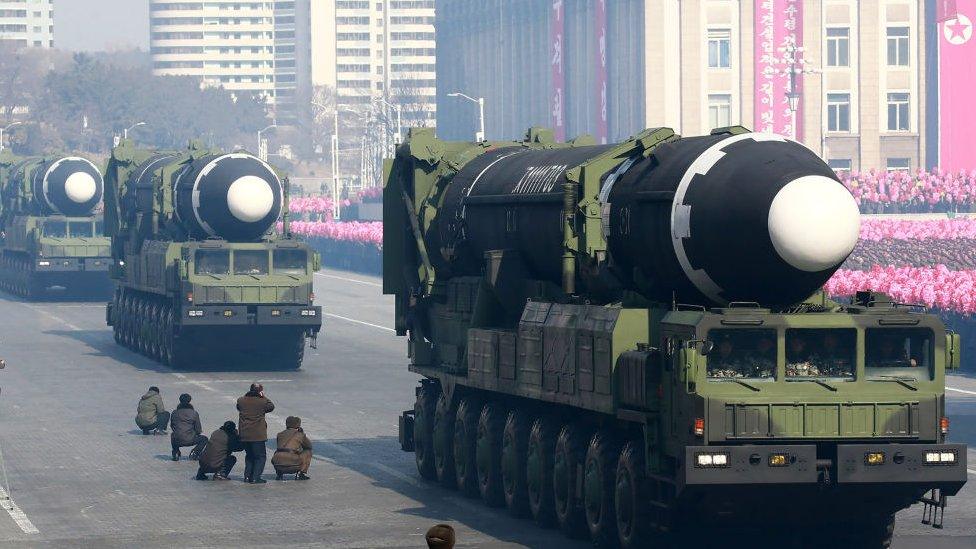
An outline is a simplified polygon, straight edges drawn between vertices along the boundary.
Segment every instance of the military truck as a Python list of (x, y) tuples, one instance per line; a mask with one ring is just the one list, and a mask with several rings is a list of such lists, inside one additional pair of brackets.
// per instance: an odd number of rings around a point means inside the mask
[(298, 369), (302, 364), (307, 339), (313, 344), (322, 324), (322, 308), (314, 305), (313, 274), (319, 267), (319, 257), (291, 233), (287, 216), (288, 190), (273, 167), (248, 153), (209, 150), (196, 141), (183, 151), (151, 151), (137, 148), (125, 139), (113, 151), (106, 171), (105, 232), (111, 237), (112, 275), (119, 285), (105, 315), (117, 342), (176, 368), (217, 364)]
[(0, 285), (5, 291), (28, 298), (103, 298), (111, 293), (112, 283), (108, 275), (110, 260), (108, 239), (102, 236), (102, 217), (94, 212), (101, 201), (104, 186), (100, 171), (91, 161), (80, 157), (62, 155), (20, 158), (7, 151), (0, 152)]
[(409, 369), (421, 375), (414, 406), (400, 417), (400, 446), (414, 452), (420, 476), (576, 536), (589, 535), (598, 546), (641, 547), (675, 535), (751, 526), (762, 532), (781, 530), (808, 537), (841, 536), (848, 547), (885, 547), (890, 543), (895, 512), (922, 500), (928, 522), (940, 526), (946, 502), (966, 481), (966, 446), (947, 442), (944, 392), (945, 370), (959, 365), (959, 336), (947, 332), (938, 317), (867, 291), (846, 305), (829, 300), (818, 291), (852, 251), (860, 231), (857, 205), (830, 168), (810, 150), (788, 139), (735, 127), (684, 139), (665, 127), (647, 130), (620, 144), (598, 145), (585, 136), (568, 143), (555, 143), (551, 130), (531, 129), (522, 142), (442, 142), (428, 129), (414, 129), (385, 169), (384, 293), (395, 296), (395, 331), (408, 339)]

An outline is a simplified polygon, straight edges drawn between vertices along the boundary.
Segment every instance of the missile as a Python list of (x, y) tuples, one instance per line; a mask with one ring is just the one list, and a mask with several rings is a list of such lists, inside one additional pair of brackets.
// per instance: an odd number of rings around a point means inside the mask
[(51, 212), (68, 216), (82, 216), (89, 215), (101, 200), (104, 190), (104, 181), (98, 168), (89, 160), (78, 157), (63, 157), (55, 160), (46, 161), (34, 171), (31, 183), (31, 190), (35, 200), (41, 206)]

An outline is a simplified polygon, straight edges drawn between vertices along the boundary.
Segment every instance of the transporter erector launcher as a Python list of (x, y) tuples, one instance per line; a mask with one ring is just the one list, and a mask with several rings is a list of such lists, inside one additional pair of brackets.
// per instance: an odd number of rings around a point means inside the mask
[(966, 482), (966, 446), (947, 442), (945, 370), (959, 365), (960, 336), (947, 332), (938, 317), (867, 291), (846, 305), (833, 302), (818, 291), (855, 248), (860, 214), (852, 196), (816, 154), (792, 140), (736, 128), (717, 129), (708, 136), (682, 138), (666, 128), (649, 129), (621, 143), (600, 146), (585, 138), (557, 144), (548, 130), (531, 129), (523, 142), (452, 142), (436, 139), (431, 130), (413, 129), (388, 169), (384, 193), (384, 292), (395, 296), (397, 334), (408, 337), (409, 370), (423, 375), (413, 408), (400, 417), (401, 448), (415, 452), (419, 474), (545, 524), (557, 523), (570, 536), (586, 532), (598, 546), (644, 547), (677, 531), (696, 533), (719, 524), (838, 539), (832, 546), (878, 548), (889, 546), (895, 513), (921, 500), (939, 525), (946, 502)]

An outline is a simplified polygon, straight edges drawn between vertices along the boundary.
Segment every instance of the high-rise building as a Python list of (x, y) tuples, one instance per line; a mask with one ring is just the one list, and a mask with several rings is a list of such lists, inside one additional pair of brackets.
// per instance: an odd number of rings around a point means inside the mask
[(436, 61), (434, 23), (434, 0), (323, 0), (324, 7), (313, 23), (313, 47), (315, 83), (335, 88), (339, 107), (363, 112), (365, 107), (381, 99), (402, 107), (403, 126), (433, 126), (436, 115)]
[(287, 124), (295, 117), (296, 97), (311, 83), (310, 52), (310, 0), (268, 1), (215, 0), (199, 1), (175, 0), (150, 0), (151, 50), (155, 74), (195, 76), (205, 85), (222, 87), (234, 93), (255, 93), (266, 97), (280, 123)]
[[(439, 0), (437, 17), (438, 51), (443, 55), (438, 77), (438, 131), (447, 138), (470, 138), (473, 126), (470, 107), (445, 94), (455, 90), (486, 99), (486, 125), (489, 138), (518, 138), (529, 125), (548, 125), (567, 138), (587, 132), (603, 142), (623, 139), (644, 128), (666, 126), (686, 135), (704, 134), (714, 128), (738, 124), (799, 139), (839, 169), (910, 169), (931, 164), (932, 104), (927, 99), (935, 79), (927, 77), (926, 41), (933, 25), (921, 0), (601, 0), (586, 2), (563, 0), (499, 0), (491, 3), (462, 0)], [(795, 89), (791, 88), (789, 69), (795, 69)]]
[(9, 0), (0, 2), (0, 42), (13, 43), (19, 46), (50, 48), (54, 47), (54, 11), (53, 0)]

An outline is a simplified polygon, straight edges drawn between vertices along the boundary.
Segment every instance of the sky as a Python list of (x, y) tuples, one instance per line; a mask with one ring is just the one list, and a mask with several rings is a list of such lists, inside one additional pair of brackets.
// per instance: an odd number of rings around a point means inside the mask
[(55, 0), (55, 46), (60, 49), (76, 51), (99, 51), (137, 48), (148, 49), (149, 35), (148, 0)]

